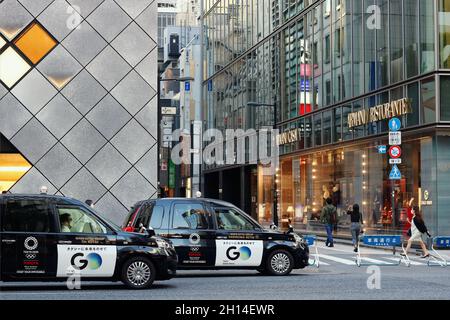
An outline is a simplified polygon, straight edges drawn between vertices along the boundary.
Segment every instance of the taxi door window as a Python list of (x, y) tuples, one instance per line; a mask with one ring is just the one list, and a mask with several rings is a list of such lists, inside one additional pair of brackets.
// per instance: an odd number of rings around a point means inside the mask
[(131, 227), (132, 227), (133, 223), (135, 220), (137, 214), (140, 210), (141, 207), (139, 206), (135, 207), (132, 207), (124, 224), (123, 223), (122, 228)]
[(231, 208), (215, 208), (214, 210), (216, 214), (217, 224), (217, 228), (220, 230), (229, 230), (233, 231), (246, 230), (253, 230), (257, 229), (256, 226), (247, 219), (240, 213), (238, 211)]
[(14, 201), (8, 201), (3, 211), (2, 222), (3, 227), (1, 228), (6, 232), (23, 232), (42, 233), (55, 232), (52, 213), (49, 203), (43, 200), (16, 200)]
[(143, 226), (147, 228), (147, 227), (151, 227), (154, 229), (159, 229), (162, 227), (162, 223), (164, 215), (164, 208), (160, 206), (156, 205), (149, 205), (147, 206), (143, 207), (142, 212), (136, 220), (134, 224), (134, 228), (139, 228), (141, 222)]
[(97, 218), (87, 212), (75, 207), (57, 207), (60, 225), (60, 231), (63, 233), (72, 233), (95, 234), (107, 234), (108, 230)]
[(173, 209), (172, 228), (175, 229), (209, 229), (210, 227), (208, 221), (207, 213), (202, 205), (198, 204), (175, 204)]
[(156, 205), (155, 207), (154, 205), (152, 212), (149, 225), (150, 226), (154, 229), (161, 229), (164, 216), (164, 207)]

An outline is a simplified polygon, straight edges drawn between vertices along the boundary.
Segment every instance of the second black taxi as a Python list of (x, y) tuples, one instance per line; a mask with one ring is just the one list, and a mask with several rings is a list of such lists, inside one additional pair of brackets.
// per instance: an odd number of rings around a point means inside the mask
[(178, 256), (178, 269), (255, 269), (262, 273), (277, 276), (288, 275), (294, 269), (305, 268), (309, 263), (309, 247), (302, 237), (292, 232), (283, 232), (264, 228), (252, 218), (232, 204), (218, 200), (204, 199), (171, 198), (169, 199), (147, 200), (136, 203), (131, 210), (122, 227), (124, 231), (133, 232), (149, 229), (153, 229), (157, 235), (170, 240), (173, 244)]

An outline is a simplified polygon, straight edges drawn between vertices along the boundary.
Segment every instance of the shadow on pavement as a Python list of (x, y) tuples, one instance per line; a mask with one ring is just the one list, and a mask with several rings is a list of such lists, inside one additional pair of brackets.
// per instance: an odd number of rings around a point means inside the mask
[(233, 278), (246, 277), (259, 278), (263, 277), (268, 278), (281, 278), (298, 277), (307, 276), (310, 274), (289, 274), (291, 275), (281, 277), (266, 275), (258, 273), (214, 273), (210, 272), (208, 273), (177, 273), (176, 279), (177, 278), (226, 278), (224, 277)]
[[(81, 283), (81, 290), (69, 290), (65, 284), (58, 284), (54, 283), (44, 284), (26, 284), (22, 283), (18, 284), (8, 283), (7, 285), (3, 284), (0, 285), (0, 294), (4, 292), (11, 292), (18, 291), (22, 292), (27, 291), (73, 291), (77, 292), (88, 291), (92, 290), (97, 291), (123, 290), (126, 291), (134, 291), (136, 290), (129, 289), (124, 285), (119, 283), (117, 284), (102, 284), (94, 283), (96, 284)], [(141, 291), (146, 291), (162, 289), (167, 289), (174, 288), (174, 286), (165, 284), (155, 283), (151, 288), (144, 290), (138, 290)]]

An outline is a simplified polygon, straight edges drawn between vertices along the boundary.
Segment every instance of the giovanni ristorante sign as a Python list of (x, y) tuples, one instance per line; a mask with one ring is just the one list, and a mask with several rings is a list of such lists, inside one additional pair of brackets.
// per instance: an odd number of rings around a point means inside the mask
[(351, 128), (364, 125), (366, 124), (380, 121), (407, 114), (412, 112), (412, 108), (411, 99), (407, 98), (404, 98), (399, 100), (394, 101), (373, 107), (369, 109), (365, 109), (352, 113), (348, 114), (348, 127)]
[[(364, 109), (353, 113), (348, 114), (348, 127), (351, 128), (392, 118), (411, 113), (413, 112), (411, 99), (407, 98), (402, 99), (379, 105), (368, 109)], [(282, 145), (296, 142), (300, 140), (302, 133), (302, 129), (296, 129), (281, 133), (277, 137), (277, 144)]]

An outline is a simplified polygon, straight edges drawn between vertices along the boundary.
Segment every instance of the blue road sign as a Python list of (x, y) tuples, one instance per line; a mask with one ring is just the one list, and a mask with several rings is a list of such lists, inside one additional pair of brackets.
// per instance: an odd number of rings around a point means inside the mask
[(307, 244), (308, 246), (312, 246), (314, 245), (316, 240), (316, 236), (314, 235), (307, 235), (303, 236), (303, 238)]
[(378, 152), (380, 154), (386, 154), (387, 152), (387, 146), (385, 145), (379, 145), (381, 146), (377, 146)]
[(436, 244), (436, 247), (443, 248), (450, 248), (450, 237), (446, 237), (438, 236), (439, 237), (435, 237), (434, 240)]
[(400, 119), (396, 118), (391, 118), (389, 122), (389, 130), (393, 132), (396, 132), (400, 130), (401, 128), (401, 123)]
[(391, 180), (400, 180), (402, 176), (401, 177), (401, 173), (397, 165), (394, 165), (390, 173), (389, 178)]
[(401, 244), (401, 236), (397, 235), (367, 235), (363, 237), (363, 243), (366, 245), (378, 247), (400, 246)]
[(188, 92), (190, 91), (190, 82), (185, 82), (185, 91)]

